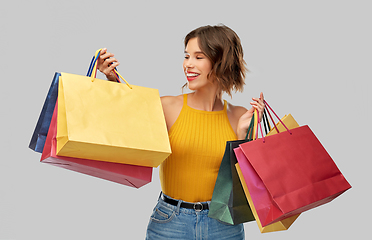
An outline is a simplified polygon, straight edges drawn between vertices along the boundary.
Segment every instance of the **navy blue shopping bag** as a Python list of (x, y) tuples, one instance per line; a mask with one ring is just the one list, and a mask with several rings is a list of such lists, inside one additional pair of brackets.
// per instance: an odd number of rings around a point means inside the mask
[(45, 143), (53, 113), (56, 102), (58, 95), (58, 81), (61, 74), (56, 72), (54, 76), (45, 101), (41, 112), (38, 120), (33, 134), (29, 146), (29, 148), (37, 152), (42, 153)]

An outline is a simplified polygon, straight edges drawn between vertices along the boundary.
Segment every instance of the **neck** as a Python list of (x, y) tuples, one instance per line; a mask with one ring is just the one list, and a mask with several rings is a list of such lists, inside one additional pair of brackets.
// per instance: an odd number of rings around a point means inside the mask
[(189, 106), (196, 109), (206, 111), (218, 111), (223, 110), (223, 103), (221, 99), (217, 95), (217, 89), (199, 89), (190, 94), (189, 93), (188, 104)]

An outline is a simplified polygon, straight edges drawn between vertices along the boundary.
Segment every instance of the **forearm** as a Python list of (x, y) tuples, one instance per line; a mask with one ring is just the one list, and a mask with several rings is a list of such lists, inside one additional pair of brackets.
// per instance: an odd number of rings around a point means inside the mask
[[(245, 124), (238, 124), (237, 131), (237, 136), (238, 140), (244, 140), (246, 138), (249, 125)], [(244, 123), (245, 122), (250, 123), (252, 118), (252, 117), (245, 119)]]

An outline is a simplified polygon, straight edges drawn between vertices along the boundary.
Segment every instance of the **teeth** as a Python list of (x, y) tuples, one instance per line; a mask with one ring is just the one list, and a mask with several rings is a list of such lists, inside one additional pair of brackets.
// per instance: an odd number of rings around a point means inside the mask
[(194, 73), (187, 73), (187, 76), (190, 77), (195, 77), (199, 75), (200, 74)]

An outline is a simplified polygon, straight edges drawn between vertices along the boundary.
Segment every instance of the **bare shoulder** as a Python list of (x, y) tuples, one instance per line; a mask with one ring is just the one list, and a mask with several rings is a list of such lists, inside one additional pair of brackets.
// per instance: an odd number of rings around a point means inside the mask
[(161, 97), (161, 101), (168, 130), (169, 130), (174, 123), (177, 119), (182, 109), (183, 105), (183, 95), (178, 95), (180, 96), (165, 96)]
[(247, 112), (247, 109), (245, 107), (239, 106), (234, 105), (230, 103), (227, 103), (227, 108), (228, 114), (232, 116), (234, 118), (235, 118), (239, 119), (243, 114)]
[(178, 95), (180, 96), (162, 96), (161, 98), (161, 102), (164, 108), (165, 107), (175, 107), (181, 105), (182, 107), (183, 103), (183, 95)]

